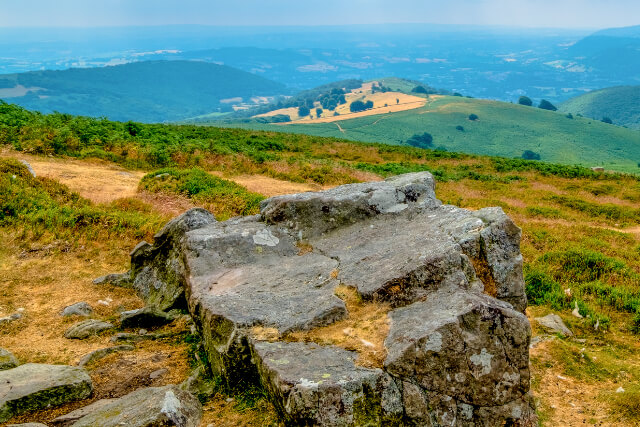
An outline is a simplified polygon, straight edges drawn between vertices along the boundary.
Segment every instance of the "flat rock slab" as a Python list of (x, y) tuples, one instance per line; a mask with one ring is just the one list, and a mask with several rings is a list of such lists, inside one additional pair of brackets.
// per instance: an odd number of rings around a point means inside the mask
[(40, 423), (23, 423), (19, 424), (10, 424), (6, 427), (48, 427), (44, 424)]
[(89, 413), (80, 418), (72, 425), (76, 427), (119, 427), (123, 426), (132, 427), (152, 427), (161, 426), (198, 427), (202, 414), (201, 404), (194, 396), (174, 385), (162, 387), (143, 388), (94, 408), (86, 408)]
[(0, 372), (0, 422), (3, 422), (14, 416), (27, 412), (61, 405), (68, 402), (88, 398), (92, 391), (92, 382), (86, 370), (76, 367), (56, 365), (30, 364), (25, 364), (16, 368)]
[(551, 313), (549, 315), (535, 319), (540, 325), (547, 330), (552, 333), (558, 333), (568, 337), (573, 336), (573, 334), (570, 329), (566, 326), (561, 318), (556, 314)]
[(51, 422), (52, 425), (58, 427), (66, 427), (71, 425), (80, 419), (90, 414), (98, 411), (108, 404), (113, 402), (117, 399), (101, 399), (91, 404), (56, 418)]
[(301, 343), (273, 343), (259, 342), (254, 344), (254, 357), (258, 362), (258, 369), (264, 386), (275, 398), (276, 405), (286, 422), (292, 425), (381, 425), (397, 423), (401, 418), (403, 412), (400, 393), (391, 378), (380, 369), (369, 369), (356, 366), (355, 361), (357, 354), (340, 348)]
[(112, 324), (107, 322), (91, 319), (74, 324), (65, 331), (64, 337), (70, 339), (85, 339), (98, 334), (107, 330), (114, 328)]
[(0, 371), (11, 369), (17, 367), (19, 363), (16, 357), (12, 353), (5, 349), (0, 348)]

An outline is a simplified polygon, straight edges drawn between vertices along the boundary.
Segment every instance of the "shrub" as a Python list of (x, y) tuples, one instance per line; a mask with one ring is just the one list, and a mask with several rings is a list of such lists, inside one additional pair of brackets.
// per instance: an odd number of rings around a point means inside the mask
[(522, 155), (521, 157), (526, 160), (540, 160), (541, 158), (540, 154), (532, 151), (530, 150), (525, 150)]
[(420, 85), (419, 85), (415, 87), (414, 87), (411, 92), (416, 93), (425, 94), (429, 93), (428, 92), (424, 86)]
[(532, 100), (529, 97), (525, 96), (520, 96), (518, 100), (518, 104), (526, 106), (532, 106), (533, 104)]
[(557, 111), (557, 107), (555, 107), (552, 103), (548, 101), (543, 99), (540, 103), (538, 107), (538, 108), (551, 111)]
[(472, 121), (476, 121), (480, 118), (475, 114), (470, 114), (468, 117), (469, 120)]
[(463, 130), (465, 130), (463, 126), (459, 125), (457, 127), (456, 125), (456, 130), (463, 132), (465, 131)]
[(608, 257), (602, 253), (580, 248), (563, 251), (550, 252), (543, 255), (539, 260), (544, 263), (554, 265), (556, 269), (555, 277), (566, 282), (587, 282), (599, 280), (605, 277), (615, 273), (624, 275), (628, 269), (624, 262), (614, 258)]
[(298, 114), (300, 117), (304, 117), (309, 116), (310, 112), (310, 108), (305, 105), (301, 105), (303, 106), (298, 107)]
[(405, 142), (409, 145), (420, 148), (428, 148), (433, 146), (433, 138), (431, 134), (426, 132), (422, 134), (415, 134)]
[(606, 116), (604, 117), (603, 117), (601, 121), (604, 123), (609, 124), (613, 124), (612, 119)]

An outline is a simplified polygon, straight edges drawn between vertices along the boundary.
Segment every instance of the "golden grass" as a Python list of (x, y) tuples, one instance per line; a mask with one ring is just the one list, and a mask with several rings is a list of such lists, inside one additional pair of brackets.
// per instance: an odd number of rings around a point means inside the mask
[(333, 324), (308, 331), (293, 332), (284, 338), (289, 341), (304, 342), (312, 342), (323, 345), (333, 345), (357, 352), (358, 356), (356, 363), (361, 366), (381, 368), (387, 353), (383, 343), (389, 333), (389, 324), (388, 313), (391, 309), (390, 304), (377, 302), (364, 302), (354, 288), (345, 286), (339, 286), (334, 293), (344, 301), (348, 311), (348, 317)]

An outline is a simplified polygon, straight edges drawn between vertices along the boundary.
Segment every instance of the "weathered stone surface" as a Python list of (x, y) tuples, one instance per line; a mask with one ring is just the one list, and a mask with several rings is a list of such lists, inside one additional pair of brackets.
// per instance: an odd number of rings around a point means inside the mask
[(108, 404), (115, 401), (117, 399), (101, 399), (89, 405), (83, 407), (64, 415), (58, 417), (51, 421), (51, 425), (58, 427), (66, 427), (70, 426), (77, 421), (87, 415), (97, 411), (101, 409)]
[(66, 330), (64, 336), (69, 339), (85, 339), (98, 334), (107, 330), (114, 328), (114, 326), (110, 323), (93, 319), (89, 319), (75, 324)]
[(0, 348), (0, 371), (11, 369), (17, 367), (19, 363), (16, 357), (12, 353), (5, 349)]
[(82, 357), (77, 365), (83, 367), (89, 364), (97, 361), (111, 354), (118, 352), (129, 351), (134, 351), (135, 347), (128, 345), (118, 345), (120, 346), (115, 346), (96, 350)]
[(125, 425), (129, 427), (149, 427), (162, 426), (197, 427), (203, 414), (200, 403), (194, 396), (174, 385), (169, 386), (146, 388), (140, 389), (118, 399), (108, 402), (85, 415), (73, 424), (74, 427), (119, 427)]
[(48, 427), (44, 424), (40, 423), (23, 423), (19, 424), (10, 424), (6, 427)]
[(79, 316), (88, 317), (93, 314), (93, 309), (88, 303), (84, 302), (79, 302), (74, 304), (73, 304), (64, 308), (61, 314), (63, 316), (71, 316), (75, 315)]
[[(526, 307), (520, 248), (521, 230), (497, 207), (473, 212), (443, 204), (435, 198), (433, 177), (426, 172), (400, 176), (383, 182), (349, 185), (323, 192), (274, 197), (263, 202), (260, 215), (217, 222), (201, 209), (189, 211), (166, 225), (152, 244), (142, 242), (131, 254), (131, 281), (147, 304), (164, 311), (184, 305), (188, 308), (203, 338), (213, 374), (220, 375), (233, 387), (262, 383), (287, 424), (359, 425), (362, 412), (371, 415), (370, 424), (466, 425), (479, 424), (528, 423), (535, 419), (527, 395), (529, 388), (528, 350), (530, 327), (523, 313)], [(339, 284), (354, 287), (362, 298), (391, 303), (391, 331), (385, 343), (389, 355), (380, 370), (356, 367), (351, 353), (336, 348), (284, 342), (284, 334), (328, 325), (349, 316), (345, 305), (334, 293)], [(345, 375), (343, 383), (313, 376), (322, 371), (334, 378)]]
[(8, 316), (2, 317), (0, 319), (0, 326), (4, 324), (9, 324), (13, 322), (22, 318), (23, 316), (23, 311), (18, 311)]
[(263, 386), (268, 390), (285, 422), (291, 425), (396, 425), (401, 422), (403, 411), (400, 392), (391, 377), (379, 369), (369, 369), (356, 366), (354, 362), (356, 354), (339, 348), (300, 343), (279, 343), (257, 342), (253, 347), (253, 352)]
[(93, 284), (98, 285), (102, 285), (106, 284), (123, 287), (129, 288), (132, 284), (131, 279), (131, 275), (128, 271), (127, 273), (118, 273), (110, 274), (97, 278), (93, 280)]
[(507, 304), (485, 295), (472, 294), (458, 290), (442, 290), (431, 295), (424, 301), (391, 311), (391, 328), (385, 343), (388, 353), (385, 363), (385, 370), (395, 377), (414, 384), (420, 388), (428, 395), (446, 396), (451, 399), (450, 406), (462, 403), (475, 407), (500, 406), (520, 399), (529, 389), (528, 349), (530, 338), (530, 328), (526, 317)]
[(81, 368), (68, 366), (33, 364), (25, 364), (16, 368), (0, 372), (0, 422), (3, 422), (14, 416), (30, 411), (57, 406), (68, 402), (87, 398), (92, 393), (92, 382), (87, 372)]
[(206, 367), (201, 365), (192, 371), (191, 375), (180, 385), (181, 389), (187, 391), (195, 396), (200, 400), (207, 400), (213, 396), (218, 391), (218, 387), (211, 376), (207, 374)]
[(552, 333), (558, 333), (567, 336), (574, 336), (570, 329), (566, 326), (560, 317), (556, 314), (551, 313), (546, 316), (535, 319), (541, 326), (547, 330)]
[(120, 320), (122, 328), (150, 328), (163, 326), (172, 322), (173, 321), (173, 317), (166, 313), (159, 310), (153, 306), (134, 310), (126, 311), (121, 314)]

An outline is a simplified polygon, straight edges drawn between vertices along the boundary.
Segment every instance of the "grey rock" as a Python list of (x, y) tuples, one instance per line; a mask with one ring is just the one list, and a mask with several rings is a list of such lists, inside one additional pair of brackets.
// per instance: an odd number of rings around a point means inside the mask
[(28, 161), (22, 159), (18, 160), (26, 167), (31, 175), (35, 178), (36, 176), (36, 174), (34, 170)]
[(98, 334), (107, 330), (115, 328), (113, 327), (115, 326), (110, 323), (93, 319), (88, 319), (75, 324), (66, 330), (64, 336), (69, 339), (85, 339)]
[(23, 316), (22, 312), (19, 311), (8, 316), (7, 316), (0, 318), (0, 326), (4, 324), (9, 324), (13, 322), (22, 318)]
[(25, 364), (15, 368), (0, 372), (0, 422), (6, 421), (12, 417), (27, 412), (61, 405), (68, 402), (87, 398), (92, 393), (92, 382), (87, 372), (81, 368), (68, 366), (33, 364)]
[(152, 372), (149, 376), (150, 379), (155, 379), (160, 378), (167, 374), (169, 372), (168, 369), (164, 368), (163, 368)]
[(92, 307), (86, 302), (79, 302), (74, 304), (73, 304), (64, 308), (61, 314), (63, 316), (71, 316), (75, 315), (79, 316), (88, 317), (92, 315), (93, 311)]
[(181, 389), (189, 392), (202, 401), (207, 400), (216, 394), (219, 388), (219, 385), (215, 383), (212, 377), (208, 373), (205, 366), (200, 365), (195, 369), (194, 369), (189, 377), (180, 385)]
[(172, 337), (178, 335), (178, 333), (156, 333), (144, 334), (142, 335), (138, 333), (118, 333), (111, 337), (110, 342), (114, 343), (127, 342), (139, 342), (144, 341), (155, 340)]
[[(530, 423), (532, 415), (529, 388), (528, 349), (531, 329), (523, 313), (526, 307), (520, 248), (521, 230), (497, 207), (473, 212), (442, 204), (435, 197), (433, 176), (426, 172), (399, 176), (382, 182), (348, 185), (323, 192), (273, 197), (262, 203), (260, 215), (217, 222), (206, 210), (194, 209), (169, 222), (156, 236), (153, 244), (142, 242), (132, 251), (130, 277), (135, 288), (148, 305), (162, 311), (188, 307), (207, 354), (211, 371), (233, 387), (262, 383), (283, 419), (290, 424), (353, 425), (409, 424), (498, 425), (509, 422)], [(354, 287), (363, 299), (391, 303), (391, 330), (386, 342), (388, 357), (382, 369), (364, 369), (353, 364), (353, 354), (336, 348), (284, 342), (287, 334), (331, 324), (348, 316), (345, 303), (334, 295), (339, 284)], [(313, 376), (321, 371), (332, 376), (346, 375), (343, 383)], [(366, 424), (360, 416), (363, 412), (371, 415)], [(353, 390), (362, 400), (351, 402)]]
[(96, 350), (82, 357), (77, 365), (83, 367), (89, 364), (97, 361), (111, 354), (118, 352), (129, 351), (134, 351), (135, 347), (128, 345), (118, 345), (120, 346), (115, 346)]
[(17, 367), (19, 363), (16, 357), (12, 353), (5, 349), (0, 348), (0, 371), (11, 369)]
[(131, 279), (131, 274), (128, 272), (124, 273), (118, 273), (110, 274), (97, 278), (93, 280), (93, 284), (98, 285), (105, 285), (105, 284), (122, 287), (128, 288), (132, 286)]
[(44, 424), (40, 423), (23, 423), (19, 424), (10, 424), (6, 427), (48, 427)]
[(122, 312), (120, 317), (121, 327), (124, 328), (150, 328), (163, 326), (172, 322), (174, 318), (166, 313), (161, 311), (154, 307), (144, 307), (144, 308)]
[(568, 337), (574, 336), (570, 329), (566, 326), (560, 317), (556, 314), (551, 313), (546, 316), (535, 319), (541, 326), (547, 330), (552, 333), (558, 333)]
[(72, 426), (77, 427), (119, 427), (123, 425), (130, 427), (174, 426), (181, 427), (198, 427), (202, 414), (202, 409), (200, 403), (194, 396), (174, 385), (169, 386), (146, 388), (140, 389), (118, 399), (108, 402), (79, 419)]
[(51, 421), (51, 425), (58, 427), (66, 427), (70, 426), (77, 421), (83, 417), (89, 414), (99, 410), (108, 404), (116, 400), (117, 399), (102, 399), (92, 403), (89, 405), (82, 407), (67, 414), (58, 417)]
[(385, 363), (386, 371), (395, 377), (415, 384), (427, 392), (451, 397), (457, 401), (474, 406), (499, 406), (521, 398), (529, 389), (529, 355), (530, 327), (526, 317), (508, 304), (485, 295), (471, 294), (467, 292), (442, 290), (423, 301), (390, 312), (391, 328), (385, 343), (388, 353)]
[(253, 349), (263, 387), (269, 391), (279, 412), (286, 423), (292, 425), (381, 425), (397, 424), (402, 420), (403, 409), (400, 392), (392, 378), (380, 369), (367, 369), (355, 365), (356, 354), (339, 348), (300, 343), (278, 343), (256, 342)]

